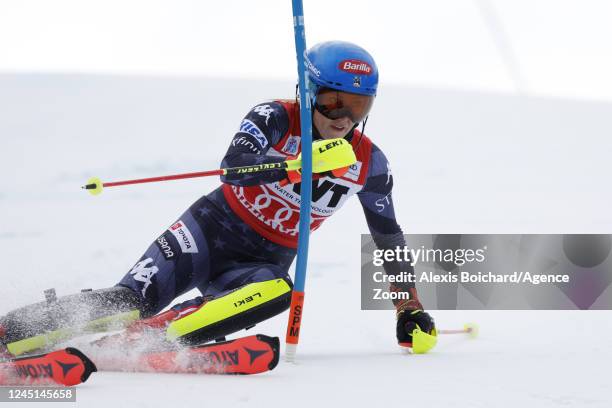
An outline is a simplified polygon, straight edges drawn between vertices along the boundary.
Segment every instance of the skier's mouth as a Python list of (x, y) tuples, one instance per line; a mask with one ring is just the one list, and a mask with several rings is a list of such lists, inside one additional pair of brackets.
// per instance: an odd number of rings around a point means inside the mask
[(337, 131), (342, 131), (347, 129), (347, 126), (345, 125), (333, 125), (332, 123), (331, 128)]

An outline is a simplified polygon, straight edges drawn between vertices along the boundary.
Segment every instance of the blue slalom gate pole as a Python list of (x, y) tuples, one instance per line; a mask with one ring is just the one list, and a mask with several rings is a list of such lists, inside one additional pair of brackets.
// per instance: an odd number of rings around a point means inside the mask
[(310, 227), (312, 184), (312, 128), (310, 98), (306, 84), (306, 65), (304, 61), (304, 56), (306, 49), (305, 32), (302, 0), (292, 0), (294, 32), (298, 75), (299, 79), (301, 138), (302, 172), (301, 195), (298, 248), (297, 253), (296, 269), (286, 336), (286, 344), (285, 357), (287, 361), (294, 361), (299, 340), (300, 328), (303, 311), (305, 281), (307, 269)]

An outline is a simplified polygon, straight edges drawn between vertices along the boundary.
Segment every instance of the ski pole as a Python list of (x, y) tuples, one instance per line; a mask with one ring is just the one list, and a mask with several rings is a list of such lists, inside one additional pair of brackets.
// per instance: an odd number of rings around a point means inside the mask
[(474, 323), (466, 323), (462, 329), (443, 329), (437, 330), (437, 334), (447, 335), (456, 334), (468, 334), (470, 338), (477, 338), (479, 331), (478, 325)]
[(247, 166), (220, 169), (207, 171), (187, 173), (146, 178), (109, 182), (102, 182), (98, 177), (93, 177), (88, 180), (86, 185), (81, 188), (87, 190), (93, 195), (97, 195), (101, 193), (105, 187), (109, 187), (156, 182), (192, 178), (222, 175), (255, 173), (259, 172), (284, 169), (288, 168), (291, 161), (285, 161), (283, 162), (262, 164)]

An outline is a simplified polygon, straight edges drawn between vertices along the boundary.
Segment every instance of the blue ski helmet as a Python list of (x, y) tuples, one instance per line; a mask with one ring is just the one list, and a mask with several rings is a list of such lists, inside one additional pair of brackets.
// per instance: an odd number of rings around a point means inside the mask
[(316, 95), (316, 91), (321, 87), (329, 88), (345, 92), (364, 95), (376, 96), (378, 81), (378, 70), (375, 62), (371, 55), (364, 49), (352, 43), (340, 41), (329, 41), (315, 45), (305, 52), (305, 62), (308, 74), (308, 86), (312, 96)]

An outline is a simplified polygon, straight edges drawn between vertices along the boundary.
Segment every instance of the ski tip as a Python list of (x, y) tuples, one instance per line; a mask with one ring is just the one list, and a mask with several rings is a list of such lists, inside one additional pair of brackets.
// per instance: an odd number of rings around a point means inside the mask
[(84, 353), (77, 349), (72, 347), (69, 347), (64, 350), (69, 354), (77, 356), (83, 363), (84, 369), (83, 373), (81, 376), (81, 382), (86, 382), (92, 373), (98, 371), (96, 366), (92, 360), (87, 357)]

